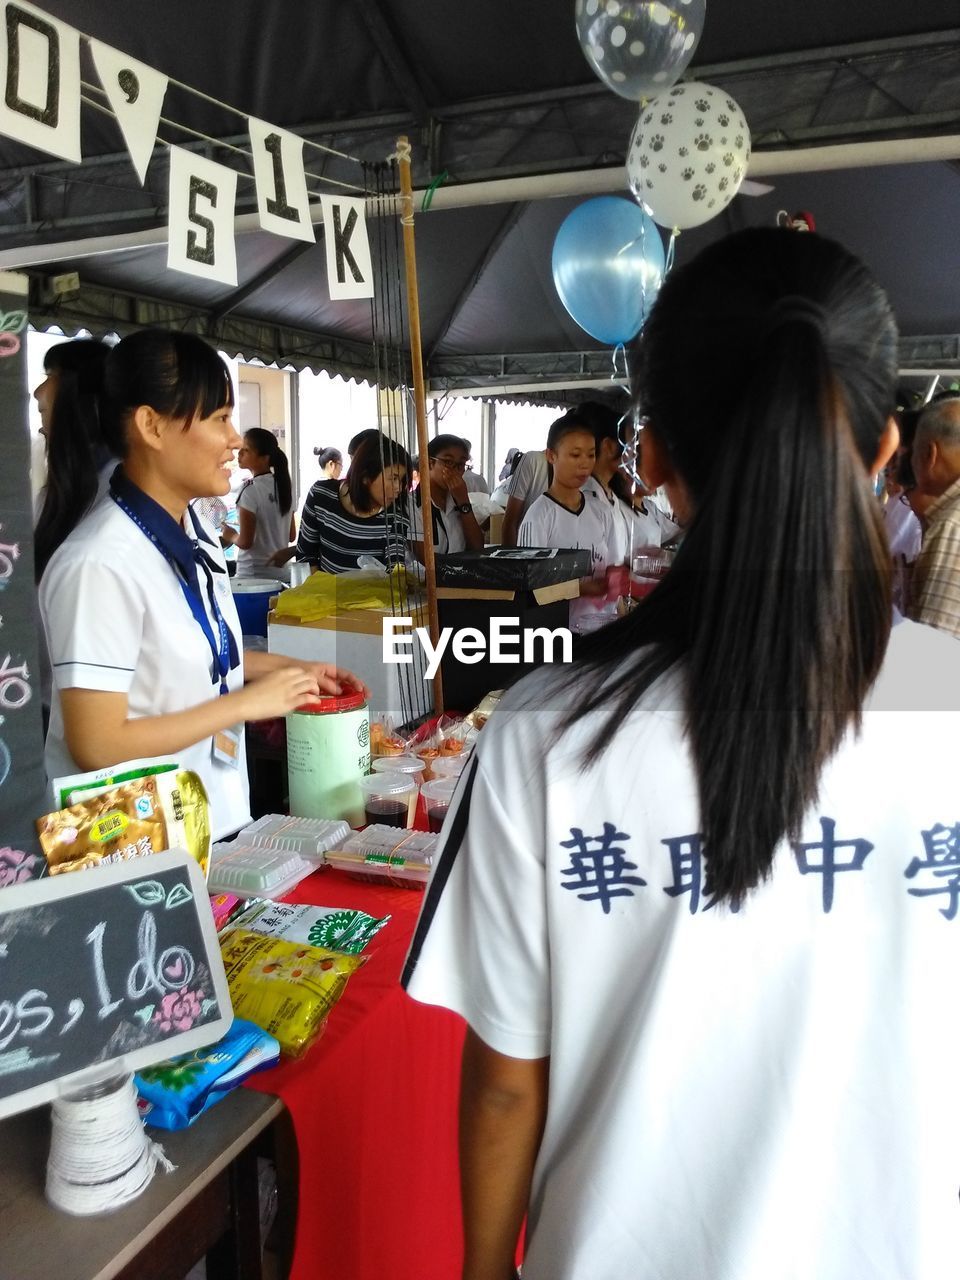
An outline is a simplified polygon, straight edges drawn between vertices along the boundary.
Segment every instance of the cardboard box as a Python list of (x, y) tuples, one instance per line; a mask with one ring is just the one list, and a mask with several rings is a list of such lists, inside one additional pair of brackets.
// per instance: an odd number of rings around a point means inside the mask
[(390, 715), (397, 726), (429, 714), (433, 707), (433, 682), (424, 680), (425, 658), (419, 645), (411, 646), (415, 663), (407, 665), (386, 664), (383, 660), (383, 622), (392, 615), (385, 611), (353, 610), (303, 623), (290, 618), (277, 620), (274, 613), (268, 617), (268, 650), (307, 661), (332, 663), (350, 670), (364, 680), (371, 690), (369, 705), (371, 720), (380, 715)]

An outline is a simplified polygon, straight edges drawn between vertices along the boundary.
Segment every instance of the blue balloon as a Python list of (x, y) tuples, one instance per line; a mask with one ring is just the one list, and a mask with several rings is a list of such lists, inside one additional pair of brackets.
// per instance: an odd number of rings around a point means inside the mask
[(553, 277), (560, 299), (575, 322), (596, 340), (612, 346), (628, 342), (639, 332), (662, 283), (665, 265), (664, 250), (658, 227), (636, 202), (615, 196), (603, 196), (586, 201), (567, 216), (555, 237), (552, 258)]

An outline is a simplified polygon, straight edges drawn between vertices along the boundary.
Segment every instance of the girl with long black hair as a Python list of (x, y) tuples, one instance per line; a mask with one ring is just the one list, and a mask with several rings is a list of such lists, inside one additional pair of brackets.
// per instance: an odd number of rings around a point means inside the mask
[(45, 754), (50, 777), (106, 767), (140, 757), (173, 756), (202, 776), (210, 799), (212, 836), (220, 840), (250, 820), (242, 728), (244, 722), (283, 715), (321, 691), (338, 694), (344, 686), (362, 687), (355, 677), (332, 666), (241, 650), (240, 627), (218, 538), (198, 513), (193, 499), (224, 495), (229, 489), (229, 467), (240, 440), (231, 423), (234, 397), (228, 370), (218, 354), (197, 336), (147, 329), (122, 340), (107, 358), (101, 419), (104, 441), (121, 461), (110, 478), (109, 494), (69, 531), (46, 567), (40, 586), (40, 605), (54, 676), (54, 694)]
[(244, 433), (242, 445), (238, 453), (238, 465), (251, 472), (252, 478), (241, 489), (237, 502), (239, 521), (237, 578), (267, 576), (272, 568), (280, 568), (294, 553), (295, 524), (292, 512), (292, 485), (287, 457), (273, 433), (261, 428), (251, 428)]
[(960, 799), (956, 779), (960, 650), (955, 639), (904, 621), (891, 630), (891, 561), (871, 480), (893, 452), (897, 332), (887, 299), (859, 261), (818, 234), (749, 230), (717, 243), (667, 277), (638, 347), (644, 474), (690, 521), (673, 569), (632, 614), (587, 640), (573, 669), (540, 671), (510, 692), (483, 733), (450, 812), (404, 979), (413, 996), (457, 1010), (469, 1021), (461, 1089), (461, 1154), (466, 1250), (463, 1280), (508, 1280), (523, 1215), (529, 1220), (523, 1280), (900, 1280), (952, 1278), (960, 1245), (960, 1118), (935, 1084), (960, 1072), (960, 1023), (953, 1010), (960, 949)]
[(41, 433), (45, 438), (47, 470), (34, 536), (35, 575), (38, 583), (52, 554), (105, 488), (107, 471), (116, 461), (104, 439), (100, 419), (104, 367), (110, 347), (94, 339), (79, 339), (53, 345), (44, 356), (45, 379), (33, 391), (41, 416)]

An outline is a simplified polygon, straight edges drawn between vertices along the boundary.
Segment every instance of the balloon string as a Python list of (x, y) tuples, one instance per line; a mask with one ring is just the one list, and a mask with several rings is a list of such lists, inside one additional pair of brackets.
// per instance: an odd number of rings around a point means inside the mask
[(674, 263), (676, 240), (680, 233), (679, 228), (674, 228), (671, 234), (667, 250), (664, 271), (664, 278), (670, 271)]
[(629, 383), (629, 367), (626, 349), (624, 343), (620, 342), (615, 347), (612, 352), (612, 365), (611, 382), (616, 382), (619, 380), (618, 375), (618, 357), (622, 356), (623, 364), (623, 373), (622, 378)]

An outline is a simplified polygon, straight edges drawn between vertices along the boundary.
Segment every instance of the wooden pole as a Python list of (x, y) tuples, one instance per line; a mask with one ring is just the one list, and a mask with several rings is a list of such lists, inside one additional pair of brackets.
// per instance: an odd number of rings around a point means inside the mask
[[(410, 355), (412, 369), (420, 469), (420, 488), (422, 500), (422, 525), (429, 630), (434, 647), (439, 643), (439, 625), (428, 450), (425, 385), (423, 370), (418, 286), (417, 282), (413, 193), (410, 158), (411, 148), (407, 136), (400, 136), (397, 141), (397, 152), (400, 187), (400, 208), (406, 281)], [(433, 681), (435, 714), (440, 715), (444, 709), (442, 677), (438, 669)]]

